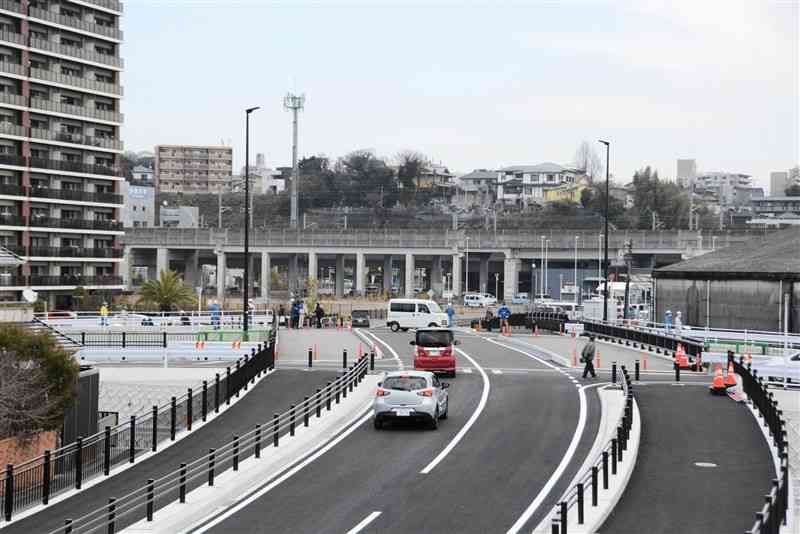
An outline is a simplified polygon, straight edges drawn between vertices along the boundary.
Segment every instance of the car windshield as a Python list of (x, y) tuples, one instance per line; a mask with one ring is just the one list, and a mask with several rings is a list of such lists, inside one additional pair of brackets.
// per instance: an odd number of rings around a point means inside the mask
[(363, 319), (368, 318), (368, 312), (364, 310), (355, 310), (351, 313), (353, 318)]
[(405, 391), (411, 391), (423, 389), (427, 388), (427, 382), (424, 377), (410, 376), (406, 377), (398, 376), (392, 376), (385, 379), (382, 386), (385, 389)]
[(440, 307), (435, 302), (431, 301), (427, 303), (428, 308), (431, 313), (439, 313), (442, 311)]
[(452, 342), (454, 337), (452, 332), (448, 330), (433, 331), (431, 330), (423, 330), (416, 333), (416, 343), (418, 346), (429, 347), (448, 347)]

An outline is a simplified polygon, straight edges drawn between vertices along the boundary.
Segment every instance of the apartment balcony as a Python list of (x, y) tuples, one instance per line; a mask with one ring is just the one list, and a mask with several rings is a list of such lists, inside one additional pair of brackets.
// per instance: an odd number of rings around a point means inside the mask
[(122, 40), (122, 31), (114, 27), (101, 25), (83, 20), (77, 17), (66, 16), (56, 12), (31, 6), (29, 9), (29, 16), (61, 25), (91, 33), (116, 40)]
[(0, 195), (17, 196), (26, 197), (26, 189), (21, 186), (13, 184), (0, 184)]
[(26, 158), (20, 155), (6, 154), (0, 153), (0, 165), (10, 165), (22, 167), (26, 167), (27, 165)]
[[(26, 44), (25, 39), (23, 35), (15, 32), (11, 32), (4, 30), (0, 30), (0, 40), (14, 43), (25, 46)], [(3, 6), (0, 4), (0, 8)]]
[(104, 220), (76, 219), (31, 216), (29, 222), (29, 226), (34, 227), (59, 228), (68, 229), (91, 230), (118, 231), (122, 231), (122, 225), (120, 222)]
[(27, 103), (26, 98), (19, 94), (10, 93), (6, 92), (0, 92), (0, 103), (5, 103), (9, 104), (23, 107), (27, 107)]
[[(30, 37), (30, 47), (41, 50), (72, 57), (119, 68), (123, 67), (123, 59), (110, 54), (102, 54), (88, 49), (69, 46), (52, 41)], [(11, 34), (11, 37), (19, 36), (22, 41), (12, 41), (20, 44), (24, 44), (24, 38), (18, 34)], [(0, 32), (0, 39), (5, 39), (4, 32)]]
[(122, 3), (117, 0), (84, 0), (86, 3), (93, 4), (100, 7), (115, 11), (121, 14), (123, 11), (123, 7)]
[(27, 255), (26, 248), (22, 245), (9, 245), (11, 244), (6, 245), (0, 244), (0, 246), (10, 252), (19, 256), (23, 256)]
[(120, 170), (116, 167), (61, 160), (46, 159), (40, 158), (30, 158), (30, 167), (70, 172), (112, 176), (120, 176)]
[[(30, 107), (42, 110), (89, 118), (93, 118), (111, 122), (122, 123), (124, 114), (114, 111), (96, 109), (36, 98), (30, 98)], [(6, 101), (4, 96), (10, 96), (11, 98), (7, 103), (26, 106), (25, 99), (20, 95), (12, 95), (5, 93), (0, 93), (0, 102)], [(22, 100), (22, 104), (18, 103), (14, 97), (18, 97)]]
[(27, 286), (28, 278), (24, 276), (14, 275), (9, 274), (5, 273), (0, 273), (0, 287), (22, 287)]
[(14, 63), (6, 61), (0, 61), (0, 71), (17, 75), (24, 76), (26, 75), (25, 70), (22, 65), (18, 63)]
[(0, 226), (13, 226), (22, 227), (27, 226), (27, 223), (23, 217), (19, 215), (7, 214), (0, 213)]
[(25, 127), (6, 121), (0, 121), (0, 135), (6, 134), (7, 135), (11, 135), (19, 137), (26, 137)]
[(19, 1), (11, 0), (0, 0), (0, 9), (16, 12), (16, 13), (25, 14), (23, 7)]
[(98, 276), (72, 275), (49, 276), (43, 275), (30, 275), (28, 279), (30, 286), (110, 286), (123, 284), (122, 277), (114, 275)]
[[(70, 86), (121, 96), (123, 93), (122, 87), (117, 84), (93, 80), (79, 76), (66, 75), (56, 71), (34, 68), (30, 68), (30, 77)], [(21, 65), (13, 64), (9, 65), (19, 66), (21, 71)]]
[[(98, 192), (90, 192), (78, 190), (64, 189), (56, 189), (37, 187), (30, 187), (27, 192), (29, 197), (36, 198), (42, 198), (101, 203), (121, 205), (124, 203), (123, 196), (118, 194)], [(12, 194), (10, 193), (2, 193), (2, 185), (0, 185), (0, 194)]]
[[(122, 150), (123, 146), (122, 141), (115, 139), (100, 137), (93, 137), (77, 133), (70, 133), (45, 129), (41, 129), (31, 128), (30, 137), (34, 138), (95, 147), (117, 150)], [(3, 123), (0, 123), (0, 134), (4, 133), (3, 127)]]
[(115, 248), (94, 248), (72, 247), (31, 247), (26, 253), (23, 249), (23, 253), (15, 252), (16, 254), (32, 257), (82, 258), (100, 258), (105, 259), (122, 258), (124, 253), (123, 249)]

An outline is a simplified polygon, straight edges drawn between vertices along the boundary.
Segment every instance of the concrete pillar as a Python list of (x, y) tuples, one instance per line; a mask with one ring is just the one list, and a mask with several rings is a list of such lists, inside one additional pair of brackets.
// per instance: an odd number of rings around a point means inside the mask
[(261, 296), (267, 302), (269, 302), (269, 298), (271, 282), (271, 260), (268, 252), (261, 252), (260, 280)]
[(345, 256), (342, 254), (336, 254), (335, 279), (335, 294), (337, 298), (341, 298), (344, 293), (344, 282), (345, 260)]
[[(489, 255), (485, 254), (479, 256), (479, 293), (485, 293), (489, 292), (488, 290), (490, 281), (489, 280)], [(491, 282), (494, 283), (493, 279)]]
[(308, 252), (308, 278), (312, 278), (316, 280), (320, 279), (319, 278), (318, 267), (318, 257), (316, 252)]
[(518, 273), (520, 260), (513, 258), (506, 257), (504, 264), (504, 276), (503, 280), (504, 284), (503, 296), (503, 300), (510, 304), (513, 297), (517, 292), (518, 282)]
[(431, 272), (430, 276), (431, 287), (436, 295), (441, 295), (443, 291), (443, 281), (442, 277), (443, 273), (442, 264), (442, 256), (433, 256)]
[(156, 274), (155, 278), (158, 279), (162, 271), (168, 271), (169, 269), (168, 249), (164, 247), (159, 247), (156, 251)]
[(298, 283), (298, 258), (297, 254), (290, 254), (288, 258), (288, 274), (287, 285), (290, 295), (296, 295), (298, 288), (300, 287)]
[(364, 294), (365, 288), (366, 267), (365, 260), (365, 254), (359, 251), (356, 255), (356, 264), (354, 274), (354, 283), (356, 294), (360, 296)]
[(216, 271), (217, 283), (216, 281), (217, 289), (217, 298), (220, 302), (220, 306), (225, 296), (226, 282), (226, 256), (225, 252), (221, 251), (217, 253), (217, 267)]
[(192, 251), (187, 257), (185, 262), (184, 279), (184, 283), (194, 288), (201, 285), (198, 274), (198, 265), (199, 251)]
[(451, 280), (453, 296), (457, 296), (462, 294), (462, 273), (461, 260), (457, 253), (452, 255)]
[(125, 285), (126, 289), (131, 290), (131, 281), (130, 277), (131, 271), (131, 263), (133, 259), (133, 252), (131, 247), (125, 247), (123, 256), (119, 265), (119, 273), (123, 280), (123, 284)]
[(412, 298), (415, 296), (414, 291), (414, 282), (415, 266), (414, 255), (410, 253), (405, 253), (405, 294), (406, 298)]
[(392, 273), (393, 269), (392, 264), (392, 255), (385, 255), (383, 263), (383, 292), (391, 296), (392, 280)]

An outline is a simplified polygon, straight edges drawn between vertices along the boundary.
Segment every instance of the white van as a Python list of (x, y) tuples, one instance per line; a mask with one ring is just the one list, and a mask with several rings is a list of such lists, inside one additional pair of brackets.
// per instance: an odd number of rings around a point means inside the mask
[(406, 331), (410, 328), (417, 328), (446, 326), (448, 323), (448, 317), (441, 309), (436, 302), (430, 300), (416, 299), (391, 299), (388, 304), (387, 325), (394, 333), (399, 330)]
[(480, 294), (469, 293), (471, 294), (465, 294), (463, 298), (463, 302), (464, 306), (469, 307), (484, 307), (487, 305), (485, 295)]

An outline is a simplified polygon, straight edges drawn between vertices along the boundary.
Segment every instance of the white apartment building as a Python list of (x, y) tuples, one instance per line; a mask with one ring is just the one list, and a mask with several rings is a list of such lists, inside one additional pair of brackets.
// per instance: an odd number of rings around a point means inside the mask
[(48, 299), (51, 307), (71, 307), (71, 292), (79, 286), (89, 290), (123, 290), (123, 282), (120, 270), (122, 227), (120, 220), (122, 205), (120, 159), (123, 147), (119, 134), (123, 119), (119, 106), (123, 92), (119, 82), (123, 64), (119, 54), (123, 36), (118, 24), (123, 8), (118, 0), (2, 0), (0, 7), (0, 243), (26, 261), (11, 276), (2, 278), (0, 290), (10, 298), (29, 287)]
[(545, 200), (545, 191), (566, 184), (574, 184), (582, 175), (581, 171), (550, 162), (535, 165), (523, 165), (506, 167), (497, 171), (497, 200), (505, 204), (528, 205), (534, 203), (543, 204)]

